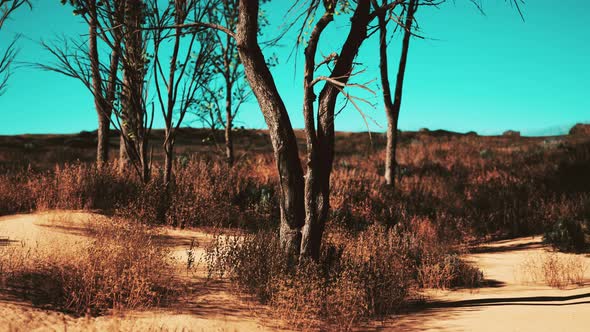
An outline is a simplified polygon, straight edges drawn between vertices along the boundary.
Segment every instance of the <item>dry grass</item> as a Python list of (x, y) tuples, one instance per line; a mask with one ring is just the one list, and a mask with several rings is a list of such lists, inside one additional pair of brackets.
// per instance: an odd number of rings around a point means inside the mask
[[(167, 191), (160, 181), (161, 169), (153, 168), (153, 182), (144, 185), (132, 175), (120, 175), (113, 164), (100, 170), (85, 161), (91, 161), (90, 149), (66, 155), (46, 149), (26, 152), (32, 163), (20, 165), (9, 163), (11, 156), (0, 151), (0, 214), (47, 209), (101, 209), (131, 221), (133, 225), (116, 228), (126, 237), (135, 236), (132, 229), (149, 223), (181, 227), (238, 227), (252, 232), (242, 237), (219, 238), (209, 252), (208, 260), (211, 277), (229, 276), (240, 289), (273, 306), (279, 314), (309, 326), (315, 325), (313, 317), (342, 324), (344, 329), (355, 321), (396, 311), (414, 287), (448, 288), (479, 285), (482, 278), (481, 272), (458, 258), (457, 245), (469, 242), (537, 234), (550, 229), (559, 220), (587, 221), (590, 211), (590, 142), (585, 137), (563, 137), (555, 144), (542, 138), (485, 137), (453, 135), (445, 133), (404, 133), (400, 139), (398, 189), (384, 189), (382, 177), (384, 137), (377, 135), (371, 150), (366, 135), (339, 133), (336, 138), (337, 155), (331, 180), (330, 213), (320, 263), (302, 262), (298, 269), (288, 269), (281, 254), (275, 232), (279, 217), (276, 166), (267, 140), (262, 132), (245, 132), (236, 137), (240, 159), (231, 171), (214, 153), (213, 145), (194, 144), (190, 136), (179, 141), (174, 181)], [(99, 311), (106, 308), (138, 306), (144, 295), (148, 305), (156, 303), (161, 295), (159, 267), (147, 261), (161, 262), (159, 251), (123, 251), (116, 242), (124, 238), (108, 233), (96, 235), (108, 245), (81, 252), (75, 263), (59, 261), (58, 257), (44, 258), (52, 264), (19, 268), (17, 263), (7, 265), (10, 271), (36, 271), (57, 276), (57, 284), (63, 284), (100, 300), (95, 304), (87, 297), (78, 298), (67, 294), (56, 297), (64, 299), (60, 305), (81, 313), (89, 307)], [(557, 259), (554, 263), (540, 264), (542, 279), (557, 284), (576, 282), (577, 265)], [(33, 252), (12, 260), (34, 262), (39, 253)], [(145, 276), (137, 280), (125, 273), (126, 269), (138, 269), (132, 273)], [(117, 264), (103, 265), (101, 254)], [(73, 162), (76, 155), (82, 156), (81, 162)]]
[(584, 274), (588, 268), (588, 264), (585, 261), (583, 256), (578, 255), (555, 253), (557, 252), (546, 252), (528, 256), (518, 269), (521, 278), (526, 282), (543, 283), (551, 287), (562, 289), (575, 285), (583, 285), (585, 282)]
[(448, 254), (440, 258), (428, 258), (423, 265), (418, 268), (418, 280), (422, 287), (429, 288), (448, 289), (456, 287), (465, 287), (472, 288), (481, 286), (484, 280), (484, 275), (479, 269), (460, 259), (458, 255), (454, 254)]
[[(390, 225), (407, 222), (417, 216), (431, 219), (439, 236), (456, 240), (486, 237), (502, 238), (542, 233), (559, 220), (569, 219), (584, 221), (590, 213), (589, 176), (587, 170), (590, 165), (590, 143), (582, 137), (565, 137), (548, 142), (541, 138), (513, 138), (446, 135), (434, 133), (403, 133), (399, 148), (400, 176), (399, 189), (392, 192), (383, 188), (381, 175), (383, 168), (382, 137), (376, 136), (374, 152), (367, 155), (367, 136), (362, 134), (339, 134), (336, 141), (338, 153), (332, 177), (330, 226), (357, 233), (374, 223)], [(198, 144), (188, 145), (188, 141), (181, 143), (175, 170), (176, 178), (167, 192), (159, 181), (161, 169), (153, 169), (153, 182), (144, 187), (132, 174), (119, 175), (114, 164), (99, 170), (86, 162), (47, 164), (41, 169), (2, 163), (4, 152), (0, 151), (0, 214), (47, 209), (97, 209), (117, 212), (127, 218), (144, 222), (184, 227), (203, 226), (237, 227), (251, 229), (275, 227), (279, 216), (275, 166), (269, 145), (264, 145), (264, 137), (256, 133), (243, 132), (245, 142), (254, 142), (255, 146), (240, 145), (239, 149), (251, 148), (232, 170), (228, 170), (223, 161), (208, 152), (201, 154), (189, 154), (193, 150), (206, 149)]]
[(87, 230), (93, 235), (93, 239), (87, 244), (80, 243), (77, 247), (64, 250), (53, 247), (34, 245), (15, 245), (0, 247), (0, 281), (3, 288), (40, 306), (47, 306), (77, 315), (90, 314), (100, 314), (109, 309), (134, 309), (151, 307), (158, 304), (161, 299), (171, 294), (169, 288), (171, 282), (170, 269), (171, 263), (167, 250), (154, 244), (154, 235), (148, 227), (117, 220), (110, 223), (91, 223), (98, 227)]
[(482, 280), (482, 273), (461, 260), (455, 255), (449, 256), (449, 246), (439, 239), (429, 238), (427, 234), (433, 235), (432, 228), (428, 231), (402, 228), (391, 229), (378, 225), (373, 225), (355, 235), (333, 232), (325, 239), (320, 260), (316, 262), (304, 260), (290, 267), (280, 247), (277, 235), (273, 232), (258, 232), (241, 236), (217, 236), (206, 252), (206, 261), (210, 277), (222, 278), (227, 276), (242, 291), (271, 306), (278, 316), (299, 328), (332, 328), (337, 325), (339, 330), (347, 330), (360, 321), (397, 312), (405, 304), (413, 289), (420, 285), (422, 273), (431, 262), (423, 257), (452, 257), (446, 281), (439, 287), (473, 286)]

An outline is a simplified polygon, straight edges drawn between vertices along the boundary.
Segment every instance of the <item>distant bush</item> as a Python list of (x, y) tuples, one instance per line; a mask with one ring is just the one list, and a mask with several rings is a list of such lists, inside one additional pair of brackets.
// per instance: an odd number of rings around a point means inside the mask
[(586, 135), (586, 136), (590, 135), (590, 124), (585, 124), (579, 123), (575, 125), (569, 130), (569, 135)]
[(249, 229), (268, 228), (275, 225), (278, 214), (278, 201), (272, 176), (264, 174), (268, 165), (264, 163), (261, 172), (252, 170), (255, 166), (246, 165), (228, 169), (225, 164), (198, 160), (191, 160), (176, 166), (174, 179), (168, 188), (162, 182), (154, 169), (153, 180), (146, 184), (141, 183), (134, 174), (121, 174), (115, 164), (104, 165), (101, 169), (92, 164), (75, 163), (55, 166), (51, 171), (12, 170), (0, 175), (0, 215), (39, 210), (58, 209), (77, 210), (84, 209), (105, 211), (133, 221), (150, 224), (165, 224), (177, 227), (211, 226), (220, 227), (237, 227)]
[(545, 232), (544, 237), (544, 242), (548, 243), (560, 250), (565, 251), (580, 252), (586, 250), (588, 247), (585, 237), (586, 230), (582, 222), (570, 219), (561, 219), (554, 224), (552, 228)]
[(21, 172), (17, 172), (0, 175), (0, 215), (4, 215), (30, 211), (36, 207), (36, 203), (32, 196), (33, 194), (30, 187), (26, 185), (29, 180), (29, 176), (26, 171)]

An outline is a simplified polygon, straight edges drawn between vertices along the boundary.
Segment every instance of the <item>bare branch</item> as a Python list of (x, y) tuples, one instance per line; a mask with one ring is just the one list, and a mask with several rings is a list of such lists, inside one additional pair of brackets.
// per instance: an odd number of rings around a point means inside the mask
[(18, 52), (15, 45), (18, 38), (17, 36), (8, 46), (4, 53), (0, 59), (0, 96), (4, 94), (5, 90), (6, 90), (8, 81), (11, 75), (11, 66)]
[(27, 7), (32, 8), (32, 4), (31, 4), (30, 0), (0, 0), (0, 31), (3, 26), (13, 12), (19, 8), (24, 5), (29, 6)]

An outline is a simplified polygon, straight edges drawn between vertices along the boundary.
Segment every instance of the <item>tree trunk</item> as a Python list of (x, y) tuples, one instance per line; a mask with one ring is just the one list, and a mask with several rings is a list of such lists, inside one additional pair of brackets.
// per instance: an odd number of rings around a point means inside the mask
[[(180, 40), (182, 33), (182, 29), (177, 27), (175, 33), (173, 51), (171, 58), (168, 82), (167, 99), (167, 107), (164, 115), (165, 119), (165, 139), (164, 143), (165, 157), (164, 182), (167, 187), (171, 181), (172, 173), (172, 167), (174, 155), (175, 128), (172, 119), (176, 102), (175, 85), (176, 79), (175, 79), (178, 55), (180, 47)], [(181, 25), (183, 22), (178, 19), (179, 17), (175, 15), (175, 23)]]
[(100, 167), (109, 161), (109, 143), (110, 121), (110, 117), (105, 114), (100, 114), (99, 112), (98, 117), (97, 145), (97, 166)]
[(233, 166), (234, 160), (234, 154), (232, 132), (233, 125), (232, 110), (232, 89), (233, 87), (227, 76), (226, 78), (226, 108), (225, 110), (226, 114), (225, 137), (226, 159), (228, 166)]
[(129, 162), (130, 164), (130, 158), (127, 146), (127, 138), (125, 138), (126, 132), (125, 134), (125, 129), (121, 128), (120, 136), (119, 151), (119, 171), (122, 175), (128, 172)]
[(130, 0), (126, 2), (124, 53), (123, 64), (122, 111), (122, 129), (126, 143), (121, 145), (126, 147), (127, 156), (141, 179), (146, 184), (150, 178), (150, 168), (148, 154), (149, 131), (146, 127), (148, 118), (143, 97), (146, 72), (145, 65), (145, 45), (141, 29), (144, 19), (144, 3), (140, 0)]
[[(328, 24), (333, 21), (334, 7), (334, 3), (326, 7), (326, 11), (317, 23), (311, 33), (305, 51), (304, 95), (304, 101), (303, 110), (305, 127), (307, 151), (307, 170), (305, 178), (305, 224), (302, 232), (301, 255), (318, 259), (319, 257), (319, 250), (318, 241), (321, 242), (321, 232), (316, 226), (320, 223), (319, 216), (319, 206), (318, 197), (320, 194), (320, 188), (321, 164), (323, 161), (319, 154), (319, 143), (315, 127), (314, 112), (314, 104), (316, 97), (312, 83), (314, 78), (314, 74), (316, 69), (315, 60), (318, 42), (321, 34)], [(319, 241), (316, 236), (320, 237)]]
[(240, 0), (236, 38), (238, 50), (244, 69), (246, 77), (256, 97), (268, 126), (279, 176), (279, 191), (281, 218), (280, 225), (280, 238), (283, 249), (292, 257), (296, 257), (300, 254), (301, 236), (301, 228), (304, 224), (304, 186), (303, 171), (300, 163), (296, 138), (285, 106), (278, 92), (275, 84), (257, 40), (259, 0)]
[(149, 154), (149, 147), (148, 143), (145, 139), (144, 141), (140, 143), (140, 160), (141, 172), (141, 176), (143, 183), (148, 183), (151, 179), (150, 163)]
[[(330, 178), (333, 165), (335, 132), (334, 125), (334, 113), (337, 97), (341, 91), (333, 85), (326, 83), (320, 94), (318, 112), (317, 149), (317, 162), (311, 164), (314, 174), (312, 179), (308, 178), (308, 187), (306, 191), (313, 195), (313, 199), (307, 199), (308, 205), (306, 211), (308, 215), (302, 236), (302, 255), (318, 259), (320, 254), (321, 242), (329, 212), (330, 186)], [(351, 22), (350, 32), (342, 48), (330, 77), (343, 83), (347, 83), (353, 68), (355, 58), (361, 45), (367, 36), (367, 27), (370, 20), (370, 1), (359, 1)]]
[(407, 14), (404, 29), (404, 34), (395, 90), (394, 101), (391, 100), (391, 92), (388, 75), (387, 56), (387, 33), (385, 13), (379, 16), (380, 42), (380, 70), (383, 92), (384, 104), (388, 123), (385, 168), (385, 183), (393, 188), (395, 187), (395, 174), (397, 166), (396, 155), (398, 135), (398, 122), (402, 99), (403, 83), (404, 79), (412, 27), (415, 12), (417, 8), (416, 0), (411, 0), (408, 5)]
[(97, 167), (101, 168), (104, 163), (108, 162), (108, 141), (110, 122), (110, 112), (103, 97), (102, 82), (102, 77), (100, 71), (100, 62), (97, 43), (97, 15), (96, 0), (91, 0), (88, 2), (89, 18), (88, 22), (89, 26), (89, 56), (91, 69), (92, 83), (92, 88), (94, 96), (95, 108), (98, 118), (97, 156)]
[(164, 183), (167, 187), (168, 186), (172, 178), (172, 169), (174, 156), (173, 149), (173, 143), (169, 141), (164, 143), (164, 148), (165, 152), (164, 179)]

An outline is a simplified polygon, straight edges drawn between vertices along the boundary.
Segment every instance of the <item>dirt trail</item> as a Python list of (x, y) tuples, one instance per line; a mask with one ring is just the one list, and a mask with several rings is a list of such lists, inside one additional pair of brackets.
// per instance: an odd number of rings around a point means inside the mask
[[(200, 266), (192, 274), (179, 277), (191, 278), (193, 291), (190, 297), (182, 299), (181, 303), (148, 311), (117, 313), (111, 315), (93, 318), (75, 318), (58, 312), (36, 308), (21, 300), (0, 293), (0, 331), (169, 331), (277, 331), (277, 325), (264, 317), (264, 306), (255, 306), (232, 295), (228, 289), (229, 285), (222, 282), (210, 282), (205, 285), (204, 267)], [(51, 251), (59, 251), (60, 255), (70, 255), (74, 249), (90, 240), (86, 230), (95, 222), (99, 222), (107, 217), (84, 212), (52, 211), (53, 212), (0, 217), (0, 246), (13, 245), (42, 248)], [(187, 259), (187, 250), (194, 239), (197, 246), (193, 252), (198, 260), (204, 252), (204, 245), (211, 240), (211, 236), (199, 231), (162, 229), (160, 240), (169, 247), (181, 270)]]
[[(477, 290), (433, 291), (427, 292), (428, 304), (411, 312), (384, 321), (363, 326), (359, 330), (412, 331), (587, 331), (590, 324), (590, 256), (579, 256), (587, 268), (584, 276), (585, 284), (571, 289), (557, 289), (529, 280), (529, 272), (522, 268), (524, 261), (547, 254), (547, 248), (543, 246), (539, 237), (497, 242), (480, 248), (467, 258), (483, 270), (490, 286)], [(140, 312), (129, 312), (94, 318), (75, 318), (56, 312), (33, 307), (28, 303), (0, 294), (0, 331), (76, 331), (81, 330), (112, 331), (229, 331), (276, 330), (279, 325), (264, 315), (265, 308), (242, 301), (230, 293), (226, 283), (218, 282), (205, 285), (202, 267), (193, 286), (197, 289), (192, 296), (174, 307)], [(51, 212), (0, 218), (0, 246), (7, 245), (36, 246), (59, 250), (60, 254), (67, 255), (68, 250), (88, 241), (90, 237), (85, 232), (89, 223), (98, 222), (104, 217), (83, 212)], [(186, 250), (194, 238), (196, 243), (195, 255), (199, 257), (204, 251), (203, 246), (212, 238), (204, 232), (163, 229), (161, 238), (164, 245), (168, 246), (180, 264), (186, 262)]]
[(397, 317), (393, 322), (389, 321), (374, 327), (378, 329), (408, 331), (575, 331), (590, 331), (590, 255), (556, 254), (562, 258), (575, 258), (585, 266), (582, 285), (571, 286), (565, 289), (552, 288), (539, 281), (534, 281), (531, 275), (530, 261), (551, 255), (549, 250), (542, 242), (541, 237), (528, 237), (506, 241), (500, 241), (477, 249), (477, 253), (471, 254), (467, 258), (482, 270), (490, 286), (476, 290), (434, 291), (428, 292), (429, 302), (422, 310)]

